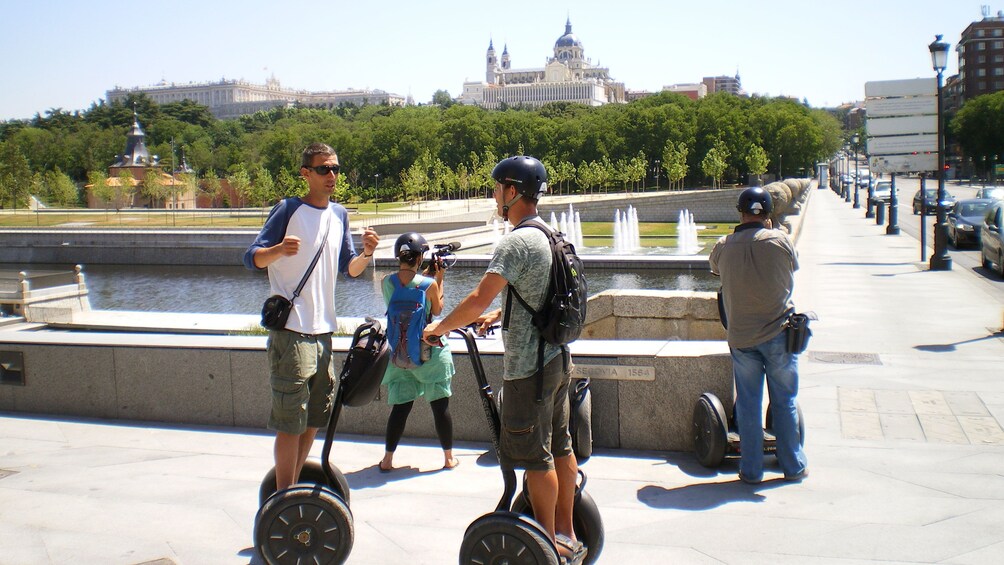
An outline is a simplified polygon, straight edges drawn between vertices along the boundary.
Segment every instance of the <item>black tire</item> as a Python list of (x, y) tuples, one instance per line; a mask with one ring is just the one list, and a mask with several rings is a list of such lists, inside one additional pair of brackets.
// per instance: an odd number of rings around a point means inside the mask
[(480, 517), (470, 525), (464, 535), (460, 550), (459, 563), (463, 565), (507, 563), (513, 565), (559, 565), (560, 561), (557, 552), (545, 533), (539, 525), (518, 514), (510, 512), (494, 512)]
[(705, 467), (714, 468), (721, 464), (724, 458), (728, 441), (728, 425), (724, 410), (719, 399), (713, 393), (703, 393), (699, 398), (694, 410), (692, 429), (695, 455), (700, 463)]
[(989, 270), (991, 270), (991, 263), (987, 258), (981, 247), (981, 263), (983, 268)]
[(574, 386), (570, 387), (570, 410), (569, 431), (571, 435), (573, 451), (579, 463), (585, 463), (592, 454), (591, 400), (591, 393), (588, 379), (581, 379), (574, 382)]
[(998, 267), (997, 271), (1000, 276), (1004, 279), (1004, 250), (998, 255), (997, 262), (997, 267)]
[(342, 564), (346, 561), (351, 551), (354, 539), (353, 517), (348, 507), (333, 491), (318, 485), (295, 485), (270, 497), (257, 513), (254, 528), (254, 540), (257, 553), (269, 565), (297, 564), (307, 562), (328, 565)]
[[(309, 459), (305, 462), (301, 471), (298, 484), (313, 484), (325, 486), (334, 491), (348, 505), (350, 501), (350, 490), (346, 479), (343, 474), (336, 466), (332, 466), (332, 470), (335, 476), (336, 484), (329, 484), (319, 460)], [(265, 502), (276, 490), (275, 471), (274, 466), (262, 480), (259, 492), (259, 506), (263, 506)]]
[[(803, 414), (799, 404), (796, 401), (796, 406), (799, 440), (800, 445), (804, 447), (805, 439), (805, 426)], [(766, 421), (765, 428), (767, 431), (773, 434), (773, 416), (770, 404), (768, 404), (765, 420)]]
[[(588, 551), (583, 563), (589, 565), (596, 562), (602, 551), (605, 539), (605, 534), (601, 516), (595, 502), (586, 491), (580, 489), (577, 493), (573, 509), (573, 529), (577, 539), (583, 543)], [(512, 507), (512, 511), (531, 518), (535, 518), (534, 513), (524, 489), (515, 497)]]

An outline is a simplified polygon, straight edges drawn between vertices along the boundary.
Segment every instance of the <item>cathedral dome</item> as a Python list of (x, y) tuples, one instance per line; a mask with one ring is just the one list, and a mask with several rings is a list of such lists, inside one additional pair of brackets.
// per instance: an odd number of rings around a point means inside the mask
[(555, 42), (555, 48), (568, 47), (577, 47), (581, 48), (582, 44), (575, 34), (572, 33), (572, 28), (570, 20), (566, 20), (565, 33)]

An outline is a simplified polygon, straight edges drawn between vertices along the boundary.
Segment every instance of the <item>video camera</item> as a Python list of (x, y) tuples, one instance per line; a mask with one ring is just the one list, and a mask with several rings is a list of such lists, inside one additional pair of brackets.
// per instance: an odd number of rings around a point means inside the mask
[(433, 252), (433, 257), (445, 257), (449, 255), (452, 255), (461, 248), (461, 242), (450, 242), (443, 244), (435, 244), (433, 248), (437, 249)]
[(434, 272), (440, 268), (447, 269), (451, 267), (455, 264), (456, 260), (455, 252), (461, 248), (461, 242), (451, 242), (443, 244), (436, 244), (432, 247), (436, 248), (432, 255), (428, 265), (429, 272)]

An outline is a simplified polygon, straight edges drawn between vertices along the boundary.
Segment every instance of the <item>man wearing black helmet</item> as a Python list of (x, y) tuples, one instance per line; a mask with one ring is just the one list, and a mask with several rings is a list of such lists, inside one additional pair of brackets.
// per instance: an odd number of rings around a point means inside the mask
[(788, 316), (794, 309), (792, 299), (794, 271), (798, 269), (797, 253), (786, 233), (771, 228), (769, 217), (773, 209), (771, 195), (759, 187), (750, 187), (740, 194), (737, 205), (741, 220), (734, 233), (723, 237), (715, 244), (710, 256), (711, 271), (721, 277), (724, 320), (727, 324), (727, 338), (731, 351), (736, 389), (736, 417), (739, 427), (741, 456), (739, 478), (749, 484), (759, 483), (763, 476), (762, 396), (765, 375), (771, 406), (773, 431), (777, 438), (777, 458), (786, 480), (799, 481), (807, 475), (807, 463), (800, 441), (795, 400), (798, 389), (797, 356), (786, 349), (785, 326)]
[[(532, 324), (530, 314), (517, 303), (509, 309), (508, 329), (503, 328), (504, 359), (501, 448), (501, 457), (507, 465), (527, 470), (528, 488), (535, 517), (556, 543), (562, 556), (570, 557), (582, 547), (575, 539), (572, 527), (572, 513), (578, 469), (568, 430), (569, 405), (568, 388), (572, 364), (559, 347), (546, 344), (544, 351), (544, 369), (538, 377), (538, 358), (539, 333)], [(547, 172), (539, 160), (527, 156), (504, 158), (491, 172), (496, 185), (493, 194), (499, 214), (516, 227), (499, 242), (485, 275), (478, 286), (445, 318), (426, 327), (425, 336), (430, 339), (474, 322), (480, 323), (482, 329), (500, 320), (503, 309), (485, 312), (497, 295), (511, 284), (524, 300), (539, 309), (544, 302), (550, 281), (551, 249), (547, 237), (538, 229), (517, 229), (521, 226), (535, 221), (546, 227), (537, 210), (537, 202), (546, 191)], [(542, 379), (542, 402), (537, 402), (537, 378)]]

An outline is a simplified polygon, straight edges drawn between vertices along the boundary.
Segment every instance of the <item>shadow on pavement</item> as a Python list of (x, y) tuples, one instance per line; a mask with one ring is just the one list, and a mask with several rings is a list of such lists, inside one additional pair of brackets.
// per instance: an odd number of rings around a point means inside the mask
[(637, 499), (642, 503), (652, 508), (697, 511), (712, 509), (729, 503), (740, 502), (762, 502), (767, 498), (760, 492), (784, 485), (783, 479), (768, 480), (756, 485), (747, 485), (736, 477), (732, 480), (716, 483), (703, 483), (668, 489), (659, 486), (649, 485), (639, 489)]
[(945, 344), (936, 344), (918, 345), (913, 348), (920, 351), (941, 353), (952, 352), (956, 350), (957, 346), (972, 343), (983, 341), (989, 339), (1000, 339), (1004, 338), (1004, 329), (990, 334), (984, 337), (971, 339), (953, 343)]

